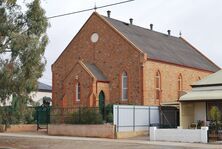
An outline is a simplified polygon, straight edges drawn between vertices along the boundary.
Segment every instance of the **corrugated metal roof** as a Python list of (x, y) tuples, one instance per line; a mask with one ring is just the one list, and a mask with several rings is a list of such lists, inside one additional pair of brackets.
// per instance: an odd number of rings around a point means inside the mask
[(41, 91), (50, 91), (51, 92), (52, 91), (52, 87), (46, 84), (39, 82), (38, 83), (38, 90)]
[(107, 21), (121, 33), (130, 41), (137, 47), (144, 52), (147, 53), (148, 57), (152, 59), (159, 60), (167, 62), (196, 68), (210, 71), (215, 72), (219, 70), (219, 68), (196, 50), (182, 39), (177, 37), (171, 36), (161, 33), (140, 27), (135, 25), (131, 25), (127, 23), (117, 20), (103, 16)]
[(103, 73), (95, 64), (85, 63), (84, 62), (85, 65), (89, 70), (97, 79), (97, 80), (102, 81), (108, 81), (107, 78)]
[(198, 81), (194, 84), (191, 86), (198, 86), (211, 85), (222, 84), (222, 70), (219, 70), (219, 71), (210, 75), (206, 77), (201, 80)]
[(210, 100), (222, 100), (222, 90), (213, 90), (209, 91), (194, 91), (190, 92), (185, 95), (181, 96), (179, 101), (195, 101)]

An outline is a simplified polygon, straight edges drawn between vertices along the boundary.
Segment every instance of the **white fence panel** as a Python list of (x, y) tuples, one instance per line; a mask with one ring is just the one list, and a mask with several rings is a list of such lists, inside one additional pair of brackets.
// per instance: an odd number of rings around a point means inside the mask
[(130, 131), (144, 131), (149, 129), (150, 124), (159, 124), (159, 109), (158, 107), (142, 106), (124, 105), (114, 105), (113, 110), (114, 121), (114, 125), (116, 125), (117, 131), (117, 132)]
[(160, 117), (158, 116), (160, 116), (159, 113), (159, 108), (157, 107), (150, 107), (150, 123), (151, 125), (155, 124), (159, 124)]

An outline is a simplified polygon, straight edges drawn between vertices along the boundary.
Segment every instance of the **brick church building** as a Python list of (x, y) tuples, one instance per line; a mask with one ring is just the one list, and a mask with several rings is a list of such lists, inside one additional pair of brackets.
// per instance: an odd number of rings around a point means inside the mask
[(85, 106), (94, 107), (107, 105), (108, 103), (122, 104), (153, 105), (160, 106), (158, 105), (177, 104), (178, 99), (183, 92), (191, 89), (190, 84), (221, 69), (211, 61), (194, 47), (181, 37), (175, 37), (171, 35), (169, 30), (167, 35), (153, 30), (152, 23), (149, 29), (134, 25), (132, 19), (127, 23), (111, 18), (109, 12), (107, 17), (100, 15), (95, 11), (89, 18), (77, 34), (72, 40), (52, 66), (52, 75), (53, 79), (52, 94), (53, 106), (66, 107), (72, 107)]

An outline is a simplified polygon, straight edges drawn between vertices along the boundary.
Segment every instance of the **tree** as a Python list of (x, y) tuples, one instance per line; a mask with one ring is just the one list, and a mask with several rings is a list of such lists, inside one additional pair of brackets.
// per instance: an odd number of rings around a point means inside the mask
[(37, 89), (37, 81), (42, 75), (46, 62), (44, 55), (45, 49), (48, 42), (48, 38), (46, 32), (48, 24), (44, 9), (41, 8), (40, 4), (40, 0), (33, 0), (33, 2), (27, 4), (27, 11), (22, 13), (21, 6), (18, 5), (16, 0), (0, 0), (0, 102), (5, 103), (7, 99), (9, 99), (12, 97), (16, 97), (16, 99), (25, 101), (30, 100), (29, 93), (32, 91)]
[(0, 85), (0, 100), (3, 102), (11, 96), (16, 96), (23, 97), (27, 99), (29, 93), (37, 88), (37, 81), (42, 75), (46, 61), (44, 55), (45, 48), (48, 42), (48, 38), (46, 32), (48, 25), (47, 19), (45, 15), (45, 11), (41, 8), (39, 0), (35, 0), (27, 5), (28, 10), (24, 13), (21, 11), (21, 7), (17, 4), (16, 5), (16, 0), (0, 0)]

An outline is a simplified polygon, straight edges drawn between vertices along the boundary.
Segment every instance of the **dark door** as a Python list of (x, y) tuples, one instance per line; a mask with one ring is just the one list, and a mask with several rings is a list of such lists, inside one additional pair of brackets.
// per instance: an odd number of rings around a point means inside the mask
[(103, 91), (102, 90), (99, 94), (99, 109), (101, 114), (104, 120), (105, 110), (105, 95)]
[(37, 126), (37, 130), (42, 129), (48, 129), (48, 125), (50, 121), (50, 107), (48, 106), (39, 106), (41, 107), (36, 107), (36, 114)]

